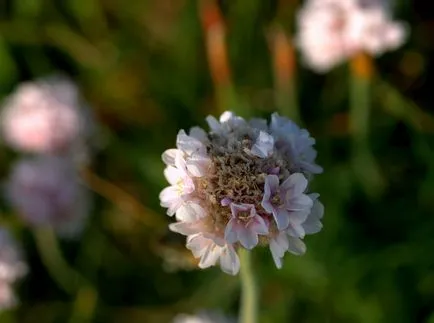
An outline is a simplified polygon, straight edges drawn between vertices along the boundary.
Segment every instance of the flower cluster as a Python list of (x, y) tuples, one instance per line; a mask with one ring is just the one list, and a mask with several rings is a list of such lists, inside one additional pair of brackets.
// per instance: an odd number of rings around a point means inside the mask
[(169, 149), (163, 153), (162, 158), (167, 166), (164, 173), (170, 185), (160, 193), (161, 206), (166, 207), (168, 216), (176, 215), (177, 222), (170, 225), (171, 230), (187, 236), (186, 245), (196, 258), (200, 258), (199, 267), (206, 268), (215, 265), (218, 261), (223, 271), (233, 275), (238, 273), (240, 265), (236, 248), (252, 249), (257, 246), (269, 246), (276, 266), (281, 269), (281, 261), (286, 251), (296, 254), (304, 254), (306, 247), (302, 240), (306, 234), (312, 234), (321, 230), (322, 226), (323, 207), (315, 193), (308, 193), (308, 183), (313, 174), (322, 173), (322, 168), (315, 164), (316, 152), (313, 146), (315, 142), (307, 130), (299, 128), (295, 123), (274, 113), (269, 124), (263, 119), (253, 119), (248, 121), (230, 112), (225, 112), (218, 121), (210, 115), (207, 119), (210, 129), (209, 133), (198, 127), (192, 128), (188, 134), (181, 130), (177, 137), (177, 149)]
[(11, 173), (7, 187), (7, 196), (11, 204), (17, 211), (19, 216), (27, 223), (34, 227), (49, 226), (53, 227), (60, 236), (68, 238), (73, 238), (82, 230), (88, 211), (88, 197), (85, 190), (80, 184), (76, 167), (70, 159), (56, 156), (38, 156), (38, 157), (23, 159), (16, 163)]
[(32, 82), (23, 83), (16, 90), (5, 102), (1, 116), (1, 122), (2, 130), (6, 143), (18, 151), (33, 153), (57, 153), (67, 151), (79, 144), (89, 129), (89, 118), (85, 117), (76, 85), (66, 78), (58, 76), (53, 76)]
[(6, 229), (0, 227), (0, 310), (11, 308), (15, 305), (17, 301), (12, 288), (12, 284), (27, 274), (27, 265), (23, 262), (21, 252), (16, 242)]
[(365, 52), (374, 56), (380, 55), (386, 51), (395, 49), (403, 44), (406, 34), (406, 27), (401, 23), (392, 21), (389, 8), (384, 5), (383, 1), (377, 0), (368, 1), (364, 0), (308, 0), (298, 14), (298, 31), (297, 43), (303, 55), (306, 64), (318, 72), (325, 72), (361, 52)]

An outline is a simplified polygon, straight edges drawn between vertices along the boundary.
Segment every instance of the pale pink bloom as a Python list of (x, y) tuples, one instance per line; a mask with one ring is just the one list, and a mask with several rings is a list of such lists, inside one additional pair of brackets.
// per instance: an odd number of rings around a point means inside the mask
[(12, 147), (20, 151), (36, 153), (58, 152), (68, 150), (79, 142), (86, 131), (87, 121), (82, 113), (82, 107), (76, 86), (66, 78), (60, 77), (52, 77), (20, 85), (17, 89), (5, 102), (1, 116), (1, 126), (5, 141)]
[(7, 186), (7, 196), (12, 207), (14, 207), (20, 217), (31, 226), (39, 227), (48, 226), (52, 226), (60, 236), (67, 238), (74, 238), (78, 237), (84, 227), (89, 211), (90, 206), (88, 193), (79, 181), (78, 169), (70, 159), (64, 157), (54, 156), (39, 156), (39, 157), (23, 159), (16, 163), (11, 173)]
[(391, 21), (386, 10), (380, 6), (369, 6), (365, 8), (367, 9), (355, 11), (351, 17), (351, 24), (349, 25), (348, 38), (354, 43), (358, 44), (358, 47), (375, 56), (380, 55), (387, 51), (396, 49), (402, 45), (406, 35), (406, 27), (401, 23)]
[(187, 236), (186, 246), (199, 261), (199, 268), (205, 268), (219, 264), (223, 271), (235, 275), (239, 270), (240, 265), (237, 253), (238, 247), (251, 250), (260, 243), (269, 244), (276, 265), (281, 268), (281, 259), (286, 251), (296, 254), (303, 254), (306, 248), (302, 240), (304, 236), (320, 229), (322, 214), (315, 194), (308, 195), (308, 182), (314, 173), (320, 173), (323, 169), (315, 164), (316, 152), (313, 146), (316, 142), (305, 129), (301, 129), (288, 119), (273, 113), (271, 122), (261, 119), (247, 121), (231, 112), (225, 112), (218, 120), (210, 115), (207, 119), (210, 129), (209, 134), (200, 128), (192, 128), (188, 134), (181, 130), (178, 134), (176, 148), (164, 151), (162, 158), (166, 165), (165, 175), (171, 186), (163, 190), (160, 195), (161, 205), (167, 207), (169, 216), (176, 213), (177, 222), (169, 225), (170, 230)]
[(303, 231), (301, 235), (304, 235), (304, 231), (301, 224), (306, 220), (312, 206), (312, 201), (304, 192), (307, 186), (307, 179), (300, 173), (291, 174), (279, 187), (279, 179), (277, 175), (266, 175), (264, 187), (264, 193), (261, 205), (268, 213), (273, 214), (278, 229), (281, 230), (287, 229), (290, 225), (299, 231)]
[(184, 202), (185, 197), (194, 191), (195, 187), (193, 181), (189, 175), (187, 171), (187, 166), (181, 150), (177, 150), (175, 155), (174, 162), (174, 166), (169, 165), (165, 170), (164, 174), (166, 178), (171, 185), (163, 190), (160, 195), (161, 206), (168, 208), (167, 214), (170, 216), (174, 215)]
[(359, 0), (308, 0), (298, 15), (298, 34), (296, 42), (301, 51), (306, 64), (318, 72), (325, 72), (337, 65), (351, 58), (357, 53), (364, 52), (377, 56), (387, 51), (396, 49), (404, 43), (406, 32), (404, 25), (393, 21), (390, 17), (390, 10), (379, 1), (372, 1), (368, 2)]
[(250, 250), (258, 244), (258, 235), (268, 235), (268, 228), (263, 218), (257, 214), (255, 207), (251, 204), (239, 204), (231, 203), (230, 206), (232, 216), (227, 225), (225, 232), (225, 239), (230, 243), (240, 242), (243, 247)]

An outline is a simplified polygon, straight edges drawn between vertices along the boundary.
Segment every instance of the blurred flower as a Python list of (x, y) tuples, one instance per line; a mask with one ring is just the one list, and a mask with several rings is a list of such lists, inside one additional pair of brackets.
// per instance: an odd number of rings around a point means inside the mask
[(173, 320), (173, 323), (235, 323), (236, 321), (230, 318), (228, 318), (222, 314), (218, 312), (206, 312), (202, 311), (195, 315), (180, 314), (176, 316)]
[(19, 279), (26, 275), (27, 271), (28, 271), (27, 266), (23, 261), (21, 251), (18, 246), (17, 243), (6, 229), (0, 227), (0, 311), (15, 306), (17, 302), (15, 295), (12, 288), (12, 284)]
[(281, 268), (281, 259), (286, 251), (296, 254), (304, 253), (306, 248), (302, 240), (306, 234), (318, 232), (322, 226), (320, 221), (323, 215), (323, 208), (318, 199), (319, 194), (307, 194), (308, 183), (313, 174), (322, 173), (322, 168), (315, 164), (316, 152), (313, 146), (315, 142), (306, 129), (301, 129), (289, 119), (273, 114), (269, 126), (266, 120), (254, 119), (248, 122), (230, 112), (225, 112), (218, 121), (210, 115), (207, 119), (211, 131), (207, 133), (198, 127), (192, 128), (188, 136), (182, 129), (177, 136), (177, 149), (170, 149), (164, 152), (162, 158), (166, 165), (165, 176), (171, 185), (160, 193), (161, 206), (168, 208), (167, 214), (171, 216), (175, 214), (178, 221), (170, 225), (171, 230), (187, 236), (187, 248), (191, 250), (195, 258), (199, 258), (199, 268), (205, 268), (215, 265), (218, 261), (223, 271), (233, 275), (239, 272), (240, 263), (237, 252), (238, 248), (252, 249), (257, 246), (269, 246), (277, 267)]
[(380, 55), (386, 51), (395, 49), (402, 45), (406, 36), (406, 27), (401, 23), (392, 21), (389, 8), (382, 1), (350, 0), (308, 0), (303, 8), (298, 13), (298, 30), (297, 43), (303, 55), (306, 64), (318, 72), (325, 72), (337, 65), (349, 59), (358, 53), (365, 52), (374, 56)]
[(2, 131), (6, 142), (12, 147), (22, 152), (41, 153), (48, 153), (69, 151), (81, 144), (90, 126), (89, 116), (85, 116), (82, 107), (76, 85), (66, 78), (59, 76), (55, 76), (21, 84), (16, 90), (4, 103), (1, 119)]
[(77, 170), (71, 160), (62, 157), (46, 156), (38, 156), (40, 157), (24, 159), (15, 164), (10, 176), (7, 188), (7, 195), (11, 204), (25, 221), (32, 226), (52, 226), (62, 237), (73, 237), (79, 234), (83, 227), (85, 219), (88, 213), (88, 197), (84, 188), (80, 185)]

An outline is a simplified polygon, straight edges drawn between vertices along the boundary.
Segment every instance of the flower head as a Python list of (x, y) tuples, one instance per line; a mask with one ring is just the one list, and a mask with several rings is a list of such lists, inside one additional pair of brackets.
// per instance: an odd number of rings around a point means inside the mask
[(12, 147), (22, 152), (41, 153), (55, 153), (69, 151), (72, 147), (76, 148), (82, 141), (90, 127), (89, 118), (84, 115), (76, 85), (64, 77), (55, 76), (21, 84), (16, 90), (5, 102), (1, 116), (1, 126), (5, 141)]
[(319, 72), (325, 72), (337, 65), (349, 59), (359, 52), (366, 52), (374, 56), (380, 55), (384, 52), (398, 48), (404, 41), (406, 34), (405, 25), (393, 21), (390, 17), (390, 9), (379, 0), (308, 0), (298, 15), (298, 29), (297, 44), (301, 51), (307, 65)]
[(286, 251), (298, 254), (303, 254), (306, 248), (302, 240), (306, 234), (317, 232), (321, 227), (321, 217), (318, 198), (318, 194), (309, 194), (308, 189), (308, 182), (314, 174), (322, 173), (322, 168), (315, 164), (316, 151), (313, 147), (315, 141), (306, 129), (301, 129), (289, 119), (273, 114), (269, 125), (266, 120), (254, 119), (248, 122), (230, 112), (225, 112), (218, 120), (211, 116), (206, 119), (211, 129), (209, 133), (195, 126), (187, 135), (182, 129), (177, 136), (177, 149), (170, 149), (163, 153), (162, 159), (167, 165), (165, 175), (171, 186), (164, 189), (160, 195), (161, 206), (168, 208), (168, 215), (176, 215), (177, 222), (169, 226), (171, 230), (187, 236), (187, 247), (199, 261), (199, 268), (205, 268), (219, 264), (223, 271), (230, 274), (236, 274), (239, 270), (240, 265), (237, 252), (238, 248), (252, 249), (258, 246), (269, 246), (277, 266), (281, 268), (281, 259)]
[(88, 198), (87, 193), (78, 181), (78, 173), (76, 168), (70, 160), (62, 157), (44, 156), (39, 157), (24, 159), (15, 164), (9, 179), (7, 187), (7, 196), (11, 204), (26, 223), (32, 226), (50, 226), (54, 228), (58, 234), (64, 237), (71, 238), (77, 236), (82, 230), (88, 211)]
[(28, 270), (27, 266), (22, 259), (21, 251), (17, 243), (6, 229), (0, 227), (0, 311), (14, 306), (17, 302), (13, 289), (12, 284), (26, 275)]

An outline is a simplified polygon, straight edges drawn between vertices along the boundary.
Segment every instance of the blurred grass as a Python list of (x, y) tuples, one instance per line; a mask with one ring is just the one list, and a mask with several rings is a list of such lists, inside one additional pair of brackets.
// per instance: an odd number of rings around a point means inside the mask
[[(213, 269), (205, 271), (191, 270), (193, 259), (184, 250), (182, 237), (167, 232), (166, 224), (171, 221), (159, 206), (158, 193), (165, 185), (160, 157), (164, 149), (174, 146), (177, 129), (204, 124), (204, 116), (231, 108), (244, 116), (265, 116), (287, 104), (298, 104), (301, 120), (317, 139), (318, 159), (326, 172), (313, 180), (314, 190), (321, 193), (325, 208), (324, 231), (307, 239), (308, 251), (305, 257), (286, 256), (284, 268), (276, 271), (268, 250), (258, 250), (254, 255), (261, 291), (261, 322), (394, 322), (432, 322), (434, 315), (434, 262), (431, 251), (434, 246), (433, 196), (434, 176), (432, 89), (434, 83), (432, 67), (434, 40), (426, 38), (433, 30), (432, 20), (417, 5), (401, 0), (398, 15), (411, 22), (412, 36), (405, 48), (376, 60), (377, 77), (371, 83), (371, 114), (364, 124), (365, 148), (378, 165), (386, 184), (384, 192), (371, 190), (370, 184), (361, 185), (353, 168), (359, 168), (361, 174), (372, 171), (366, 162), (352, 163), (347, 65), (319, 77), (298, 64), (296, 78), (288, 79), (298, 91), (298, 102), (293, 103), (276, 76), (282, 74), (266, 35), (277, 23), (290, 40), (292, 36), (292, 15), (297, 1), (286, 0), (265, 2), (246, 0), (224, 1), (162, 0), (79, 0), (73, 1), (25, 0), (0, 2), (0, 96), (5, 97), (18, 83), (60, 70), (72, 76), (78, 84), (101, 124), (101, 148), (83, 179), (95, 194), (95, 206), (82, 241), (60, 243), (67, 262), (94, 285), (99, 295), (98, 299), (84, 287), (75, 297), (70, 297), (56, 285), (43, 266), (29, 233), (5, 205), (1, 204), (2, 222), (10, 223), (22, 239), (32, 271), (18, 288), (22, 304), (16, 311), (0, 314), (0, 322), (56, 322), (167, 322), (174, 314), (204, 308), (220, 308), (236, 316), (239, 296), (238, 281)], [(2, 146), (0, 150), (0, 174), (4, 179), (16, 155)], [(164, 250), (173, 250), (179, 259), (180, 270), (173, 272), (164, 270), (166, 262)], [(223, 70), (220, 64), (225, 64), (226, 75), (215, 75)]]

